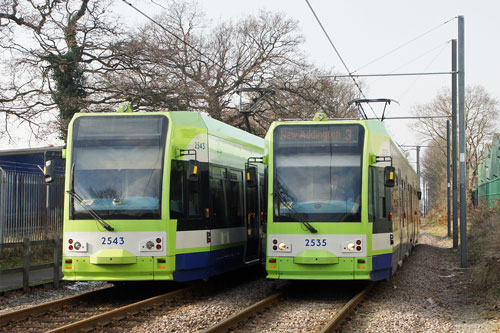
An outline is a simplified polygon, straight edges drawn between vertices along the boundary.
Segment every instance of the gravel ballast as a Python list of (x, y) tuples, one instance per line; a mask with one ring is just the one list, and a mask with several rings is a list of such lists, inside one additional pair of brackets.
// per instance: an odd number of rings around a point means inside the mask
[[(460, 269), (460, 251), (452, 248), (451, 239), (430, 234), (424, 228), (417, 246), (398, 271), (389, 279), (378, 284), (343, 324), (339, 329), (343, 332), (500, 332), (500, 304), (474, 291), (471, 281), (472, 269)], [(215, 292), (207, 291), (190, 299), (182, 299), (173, 307), (167, 307), (162, 315), (149, 315), (144, 322), (130, 330), (138, 332), (142, 331), (169, 332), (190, 332), (202, 330), (209, 327), (249, 305), (271, 294), (286, 282), (260, 279), (221, 289)], [(59, 290), (36, 288), (26, 295), (19, 291), (5, 293), (0, 299), (0, 314), (17, 309), (107, 286), (100, 282), (78, 283), (65, 283), (63, 288)], [(317, 319), (325, 320), (317, 309), (327, 307), (324, 299), (319, 299), (316, 303), (307, 298), (307, 308), (299, 306), (290, 309), (282, 319), (292, 321), (288, 324), (278, 325), (273, 328), (264, 326), (255, 327), (255, 331), (278, 331), (282, 332), (313, 331), (318, 328)], [(307, 328), (306, 321), (311, 323), (310, 329)], [(297, 324), (290, 318), (296, 318)], [(332, 309), (323, 309), (327, 312)]]
[(453, 249), (451, 239), (426, 233), (425, 230), (420, 234), (419, 243), (404, 262), (402, 267), (388, 280), (380, 282), (357, 310), (351, 316), (350, 321), (345, 322), (341, 328), (342, 332), (500, 332), (500, 304), (496, 304), (490, 300), (484, 302), (484, 297), (473, 290), (471, 280), (472, 271), (468, 269), (460, 269), (460, 254), (459, 249)]

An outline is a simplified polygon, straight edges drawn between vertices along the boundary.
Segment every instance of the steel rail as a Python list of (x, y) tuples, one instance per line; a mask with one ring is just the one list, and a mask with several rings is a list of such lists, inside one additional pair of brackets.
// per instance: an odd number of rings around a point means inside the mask
[(84, 300), (92, 295), (104, 291), (113, 287), (106, 288), (97, 290), (74, 296), (71, 296), (57, 300), (14, 311), (10, 312), (0, 315), (0, 327), (4, 326), (12, 322), (18, 321), (30, 317), (37, 315), (43, 314), (62, 307), (68, 305), (76, 304)]
[(244, 320), (249, 317), (253, 314), (264, 308), (284, 295), (281, 293), (277, 293), (273, 295), (248, 307), (242, 311), (233, 315), (228, 318), (209, 328), (201, 332), (205, 333), (220, 332), (227, 330), (232, 327), (236, 326), (236, 324)]
[(367, 287), (352, 298), (349, 302), (344, 305), (340, 311), (336, 313), (336, 314), (327, 325), (325, 325), (321, 332), (322, 333), (330, 332), (334, 331), (336, 327), (340, 324), (347, 314), (362, 300), (375, 285), (375, 283), (370, 283)]
[(140, 310), (154, 305), (160, 303), (184, 293), (194, 288), (192, 287), (188, 287), (161, 295), (156, 296), (116, 309), (70, 324), (69, 324), (47, 332), (75, 332), (75, 330), (91, 330), (101, 323), (109, 323), (114, 319), (121, 318), (130, 313), (138, 312)]

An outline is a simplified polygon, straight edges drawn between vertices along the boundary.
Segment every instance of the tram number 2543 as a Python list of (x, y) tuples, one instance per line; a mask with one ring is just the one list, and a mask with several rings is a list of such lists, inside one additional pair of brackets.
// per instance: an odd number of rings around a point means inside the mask
[(327, 240), (325, 239), (305, 239), (305, 246), (308, 247), (323, 247), (327, 245)]
[(125, 237), (101, 237), (101, 245), (122, 245), (125, 243), (124, 238)]

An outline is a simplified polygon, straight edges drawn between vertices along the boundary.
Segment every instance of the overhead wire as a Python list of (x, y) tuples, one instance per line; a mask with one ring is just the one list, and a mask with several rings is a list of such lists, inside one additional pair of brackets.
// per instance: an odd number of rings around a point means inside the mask
[[(215, 65), (221, 68), (223, 71), (228, 72), (228, 71), (223, 65), (209, 57), (192, 45), (183, 39), (179, 37), (173, 32), (168, 29), (160, 23), (152, 18), (148, 15), (140, 10), (132, 4), (126, 0), (122, 0), (123, 2), (127, 4), (136, 11), (148, 19), (155, 24), (168, 33), (176, 39), (190, 48), (210, 62)], [(156, 3), (152, 1), (152, 2), (156, 4)]]
[[(418, 56), (409, 61), (393, 70), (389, 73), (393, 73), (406, 66), (420, 59), (436, 50), (440, 50), (437, 54), (425, 68), (424, 71), (431, 66), (434, 62), (442, 53), (445, 49), (449, 42), (448, 40), (445, 44), (441, 43), (437, 46), (430, 49), (422, 53)], [(400, 99), (407, 94), (420, 78), (420, 76), (418, 76), (410, 85), (399, 97), (398, 99)], [(378, 78), (372, 82), (374, 84), (383, 78), (384, 77), (380, 77)], [(387, 118), (383, 118), (386, 119), (392, 119), (389, 117)], [(406, 117), (400, 117), (403, 118), (408, 118)], [(394, 119), (396, 118), (391, 118)]]
[[(389, 72), (390, 74), (394, 73), (402, 68), (411, 64), (438, 49), (439, 49), (439, 54), (441, 54), (444, 48), (448, 45), (449, 41), (448, 41), (444, 43), (441, 43), (435, 47), (432, 48), (422, 53), (416, 57), (393, 70)], [(381, 79), (381, 77), (373, 81), (373, 84)]]
[[(193, 50), (198, 54), (206, 59), (220, 68), (225, 72), (231, 74), (231, 72), (218, 62), (214, 60), (183, 39), (178, 36), (173, 32), (168, 29), (163, 25), (142, 11), (126, 0), (121, 0), (125, 3), (152, 22), (179, 41), (181, 42)], [(306, 1), (309, 7), (313, 13), (326, 36), (330, 42), (331, 45), (341, 60), (348, 73), (349, 69), (338, 51), (334, 45), (319, 19), (311, 6), (307, 0)], [(366, 96), (357, 82), (354, 77), (351, 77), (355, 85), (359, 91), (362, 96), (366, 99)], [(371, 105), (368, 105), (377, 119), (379, 119), (377, 115)], [(151, 0), (151, 2), (163, 8), (165, 8), (154, 1)], [(365, 118), (368, 118), (366, 114), (363, 112)]]
[[(142, 15), (155, 24), (168, 33), (176, 39), (183, 43), (197, 53), (202, 56), (213, 64), (217, 65), (220, 68), (225, 72), (232, 75), (231, 71), (225, 68), (223, 65), (209, 57), (192, 45), (183, 39), (179, 37), (174, 33), (158, 22), (145, 13), (143, 12), (126, 0), (121, 0), (127, 4), (136, 11)], [(165, 7), (152, 0), (151, 2), (165, 9)], [(280, 105), (279, 103), (275, 102), (276, 104)]]
[(406, 46), (419, 39), (445, 25), (457, 18), (459, 16), (456, 16), (452, 18), (427, 31), (420, 35), (410, 40), (380, 56), (353, 71), (352, 74), (353, 74), (364, 68), (385, 57), (393, 53)]
[[(424, 69), (424, 71), (428, 69), (437, 59), (443, 52), (445, 50), (444, 46), (440, 51), (428, 64)], [(404, 92), (400, 95), (400, 99), (408, 93), (413, 87), (420, 78), (421, 77), (417, 77)]]
[[(332, 47), (342, 63), (348, 74), (351, 78), (358, 89), (361, 95), (366, 99), (367, 99), (364, 93), (356, 80), (352, 75), (353, 74), (349, 69), (347, 65), (337, 49), (334, 44), (319, 18), (312, 7), (309, 1), (310, 0), (305, 0), (308, 6), (322, 30), (329, 42)], [(378, 117), (374, 110), (372, 106), (368, 103), (369, 106), (372, 111), (377, 119), (378, 119)], [(367, 117), (366, 112), (365, 114), (363, 110), (363, 114), (366, 119)]]
[(162, 5), (158, 3), (153, 0), (150, 0), (152, 3), (166, 10), (168, 9)]

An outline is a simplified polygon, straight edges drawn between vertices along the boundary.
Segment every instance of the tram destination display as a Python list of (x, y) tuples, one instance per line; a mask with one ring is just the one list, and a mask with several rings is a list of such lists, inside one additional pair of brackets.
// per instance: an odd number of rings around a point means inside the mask
[(300, 125), (302, 126), (286, 125), (278, 126), (275, 130), (274, 135), (274, 139), (278, 146), (282, 147), (301, 146), (305, 144), (309, 146), (322, 146), (326, 145), (347, 146), (358, 146), (360, 135), (360, 125), (356, 124), (351, 124), (347, 125), (341, 124), (336, 124), (334, 125)]

